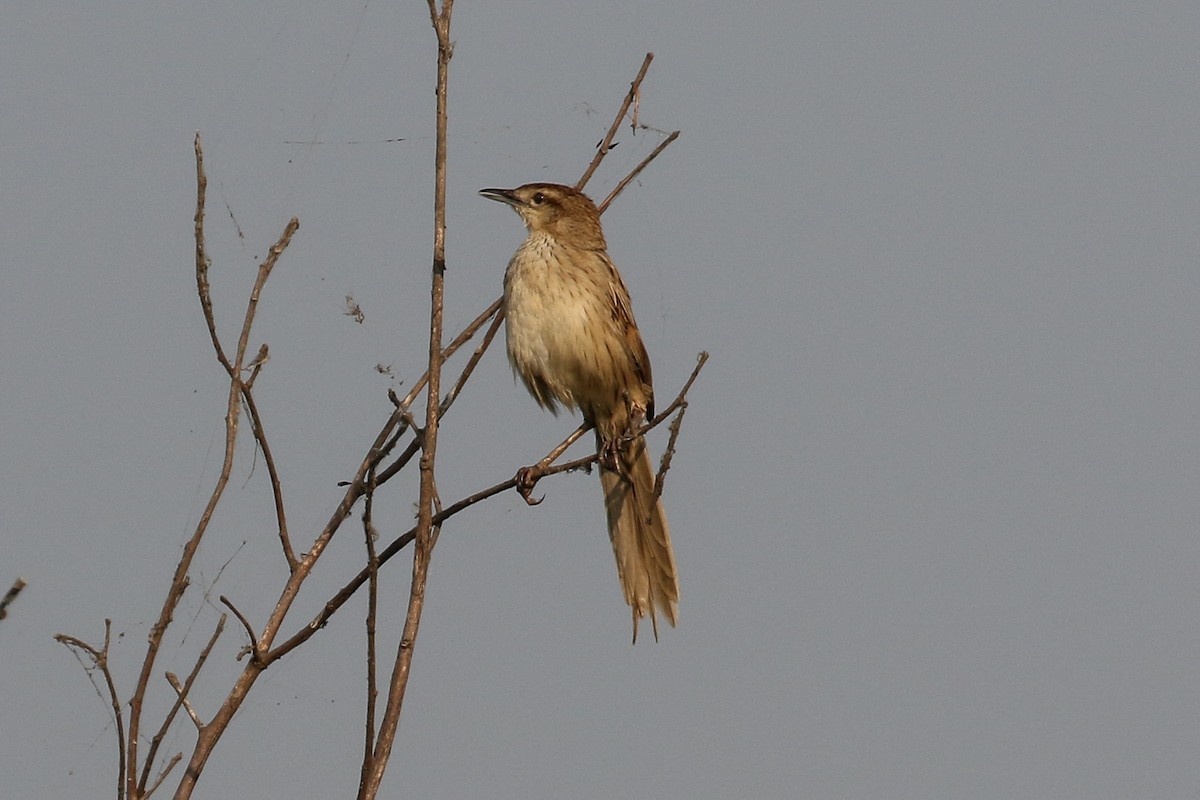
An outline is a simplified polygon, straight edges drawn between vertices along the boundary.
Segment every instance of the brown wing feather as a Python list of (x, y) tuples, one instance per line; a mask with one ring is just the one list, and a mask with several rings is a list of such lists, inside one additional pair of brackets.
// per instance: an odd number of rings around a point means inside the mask
[(645, 396), (645, 410), (647, 420), (654, 417), (653, 384), (649, 357), (632, 312), (630, 295), (619, 273), (611, 262), (606, 259), (610, 275), (610, 294), (614, 319), (622, 330), (626, 354), (629, 358), (634, 372), (642, 383)]

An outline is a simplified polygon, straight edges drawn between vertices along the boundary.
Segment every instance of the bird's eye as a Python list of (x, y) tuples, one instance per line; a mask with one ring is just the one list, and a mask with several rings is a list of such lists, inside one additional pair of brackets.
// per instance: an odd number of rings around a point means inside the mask
[(531, 199), (534, 205), (541, 205), (545, 200), (545, 195), (541, 192), (536, 192)]

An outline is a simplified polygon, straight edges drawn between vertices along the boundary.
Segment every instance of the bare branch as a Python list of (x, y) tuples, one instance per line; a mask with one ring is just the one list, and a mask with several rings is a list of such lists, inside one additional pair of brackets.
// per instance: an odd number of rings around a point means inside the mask
[(545, 497), (534, 500), (531, 495), (533, 489), (540, 478), (546, 474), (546, 470), (576, 441), (594, 427), (590, 422), (584, 421), (579, 427), (536, 464), (532, 466), (520, 469), (515, 477), (516, 483), (515, 488), (528, 505), (539, 505)]
[[(448, 359), (464, 344), (471, 339), (481, 326), (496, 313), (502, 311), (503, 297), (494, 301), (469, 324), (460, 333), (444, 350), (442, 358), (443, 362)], [(415, 401), (417, 396), (427, 383), (429, 376), (428, 370), (416, 381), (406, 397), (401, 401), (401, 405), (407, 408)]]
[(181, 692), (165, 717), (159, 729), (154, 736), (145, 757), (145, 764), (138, 785), (138, 790), (142, 797), (147, 797), (162, 781), (173, 766), (181, 758), (181, 754), (176, 754), (157, 779), (154, 786), (147, 791), (146, 785), (159, 748), (182, 705), (182, 698), (187, 697), (193, 684), (212, 651), (224, 628), (227, 617), (222, 613), (213, 633), (205, 646), (201, 651), (193, 667), (185, 681)]
[[(259, 268), (247, 307), (234, 360), (231, 365), (222, 348), (216, 331), (207, 275), (209, 259), (205, 249), (203, 231), (204, 203), (207, 182), (203, 167), (203, 156), (198, 133), (195, 140), (198, 190), (195, 232), (197, 285), (202, 308), (217, 355), (230, 380), (226, 409), (226, 430), (224, 454), (220, 474), (195, 530), (184, 547), (158, 618), (148, 637), (148, 645), (135, 690), (130, 700), (130, 718), (128, 744), (127, 796), (135, 797), (135, 777), (138, 772), (138, 749), (142, 709), (151, 674), (166, 630), (189, 582), (188, 570), (231, 476), (237, 438), (240, 402), (244, 387), (241, 375), (248, 343), (262, 289), (272, 270), (300, 225), (296, 218), (291, 219)], [(212, 744), (220, 734), (220, 729), (214, 729), (207, 739), (202, 733), (180, 789), (181, 796), (187, 796), (199, 775)], [(252, 679), (235, 686), (231, 699), (240, 685), (247, 690), (253, 683)], [(229, 697), (222, 711), (228, 711)]]
[(246, 648), (252, 655), (252, 657), (257, 657), (258, 651), (258, 641), (251, 625), (247, 619), (240, 611), (224, 594), (219, 597), (220, 602), (228, 608), (235, 616), (242, 625), (248, 637), (248, 647)]
[(232, 366), (224, 352), (217, 333), (208, 275), (210, 260), (206, 252), (204, 226), (207, 179), (204, 169), (202, 147), (199, 131), (194, 137), (194, 147), (197, 176), (197, 204), (194, 219), (195, 265), (198, 292), (207, 328), (218, 360), (228, 373), (232, 370)]
[(428, 373), (425, 426), (421, 437), (420, 486), (409, 604), (393, 669), (383, 716), (376, 738), (370, 766), (360, 788), (360, 800), (375, 800), (393, 747), (410, 672), (412, 655), (422, 616), (429, 562), (437, 536), (433, 521), (436, 498), (435, 464), (439, 430), (441, 395), (443, 300), (445, 261), (446, 183), (448, 77), (453, 48), (450, 32), (453, 0), (443, 0), (441, 11), (437, 10), (435, 0), (429, 0), (431, 19), (438, 41), (436, 93), (437, 104), (436, 119), (434, 231)]
[(541, 460), (538, 464), (548, 466), (555, 461), (573, 444), (587, 432), (593, 428), (592, 423), (584, 422)]
[(180, 702), (193, 722), (198, 731), (202, 731), (205, 727), (199, 718), (177, 677), (174, 673), (168, 671), (165, 675), (168, 682), (176, 692), (178, 701)]
[(269, 346), (264, 342), (260, 347), (254, 358), (250, 362), (245, 365), (244, 369), (250, 370), (251, 374), (249, 378), (244, 381), (244, 385), (248, 388), (252, 388), (256, 380), (262, 369), (269, 360)]
[(364, 752), (360, 776), (360, 794), (364, 789), (373, 770), (375, 739), (375, 717), (378, 694), (377, 681), (376, 626), (378, 595), (378, 576), (379, 560), (375, 545), (377, 534), (372, 522), (374, 492), (376, 487), (373, 469), (368, 475), (363, 517), (363, 527), (367, 553), (367, 566), (369, 578), (368, 593), (368, 609), (365, 623), (367, 642), (367, 679)]
[(669, 426), (670, 435), (667, 446), (660, 461), (660, 467), (656, 475), (653, 496), (655, 500), (661, 498), (664, 489), (665, 475), (669, 471), (672, 459), (675, 453), (676, 444), (681, 428), (682, 420), (687, 407), (686, 401), (680, 408), (678, 413)]
[(152, 786), (148, 787), (142, 796), (143, 800), (145, 800), (152, 796), (165, 780), (173, 769), (182, 760), (182, 752), (177, 752), (172, 756), (164, 767)]
[[(511, 481), (511, 485), (518, 490), (527, 503), (535, 505), (541, 502), (531, 500), (532, 489), (541, 478), (583, 468), (588, 468), (599, 460), (599, 455), (594, 453), (588, 456), (569, 462), (550, 467), (546, 458), (534, 466), (521, 469)], [(666, 420), (675, 410), (686, 406), (686, 395), (708, 359), (708, 352), (702, 352), (698, 355), (697, 363), (688, 379), (673, 401), (657, 416), (629, 433), (630, 436), (643, 436)], [(576, 439), (587, 429), (582, 427), (572, 434)]]
[(406, 466), (421, 448), (421, 439), (420, 432), (416, 430), (414, 439), (409, 444), (397, 459), (387, 467), (379, 472), (377, 480), (377, 485), (383, 485)]
[(681, 131), (675, 130), (663, 141), (627, 175), (623, 178), (598, 207), (600, 214), (604, 212), (612, 202), (623, 190), (631, 182), (667, 147), (679, 137)]
[[(483, 323), (494, 315), (499, 315), (485, 336), (485, 342), (477, 348), (450, 396), (448, 395), (449, 402), (443, 401), (438, 418), (445, 415), (461, 387), (490, 343), (499, 322), (503, 318), (502, 305), (503, 298), (499, 298), (469, 323), (443, 351), (443, 362), (474, 336)], [(388, 393), (397, 409), (384, 429), (395, 427), (399, 421), (403, 423), (379, 450), (375, 463), (379, 463), (388, 456), (398, 442), (400, 436), (408, 430), (417, 428), (407, 410), (418, 394), (428, 383), (428, 370), (414, 385), (403, 399), (396, 398), (393, 392)], [(406, 466), (421, 448), (421, 441), (418, 435), (395, 462), (378, 472), (376, 485), (383, 485)]]
[(466, 382), (470, 377), (481, 358), (490, 345), (504, 320), (503, 312), (496, 314), (489, 328), (471, 356), (453, 387), (441, 402), (439, 417), (444, 417), (461, 391)]
[(104, 680), (117, 732), (118, 748), (118, 766), (117, 799), (122, 800), (126, 795), (126, 767), (127, 761), (124, 719), (121, 712), (121, 704), (108, 663), (108, 658), (111, 641), (111, 619), (105, 619), (105, 634), (103, 647), (98, 649), (74, 637), (62, 634), (58, 634), (53, 638), (76, 651), (82, 651), (90, 657), (95, 668), (99, 669)]
[(245, 362), (245, 355), (262, 290), (279, 258), (286, 249), (299, 227), (299, 220), (293, 217), (286, 226), (278, 241), (270, 249), (267, 257), (260, 265), (256, 279), (250, 295), (239, 340), (234, 367), (236, 373), (230, 377), (241, 386), (242, 383), (240, 373)]
[(639, 71), (633, 82), (609, 130), (597, 149), (596, 153), (574, 188), (582, 190), (611, 148), (612, 141), (631, 104), (639, 94), (641, 84), (654, 57), (652, 53), (647, 53)]
[(640, 431), (645, 432), (658, 425), (686, 402), (686, 397), (696, 379), (709, 358), (709, 352), (703, 351), (697, 355), (697, 363), (684, 385), (673, 401)]
[[(469, 325), (460, 334), (443, 352), (443, 362), (472, 337), (484, 321), (495, 314), (491, 325), (464, 368), (455, 385), (439, 406), (439, 420), (447, 413), (484, 353), (490, 345), (503, 319), (502, 298), (495, 301)], [(403, 433), (411, 428), (416, 432), (415, 438), (395, 461), (379, 471), (376, 485), (383, 485), (406, 466), (422, 447), (422, 436), (408, 410), (417, 393), (427, 383), (428, 371), (417, 383), (404, 399), (396, 398), (393, 392), (389, 394), (398, 410), (392, 417), (398, 416), (403, 423), (381, 451), (379, 461), (388, 456)]]
[[(254, 366), (251, 378), (242, 385), (242, 398), (248, 414), (252, 433), (264, 457), (271, 486), (276, 517), (277, 531), (282, 551), (290, 572), (295, 572), (298, 562), (289, 537), (280, 478), (274, 457), (263, 427), (260, 413), (252, 393), (252, 383), (260, 371), (263, 361), (259, 360)], [(260, 354), (265, 351), (267, 345), (263, 345)]]

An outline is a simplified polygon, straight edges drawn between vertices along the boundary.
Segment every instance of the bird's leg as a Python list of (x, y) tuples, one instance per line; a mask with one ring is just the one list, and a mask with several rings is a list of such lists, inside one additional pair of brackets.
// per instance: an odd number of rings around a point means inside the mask
[(622, 472), (619, 455), (623, 447), (623, 437), (618, 437), (611, 439), (606, 439), (602, 441), (598, 449), (598, 462), (601, 468), (616, 472)]
[(529, 505), (538, 505), (545, 497), (534, 500), (531, 496), (532, 489), (553, 463), (575, 442), (585, 433), (593, 427), (592, 423), (585, 420), (577, 429), (552, 450), (542, 459), (534, 465), (520, 468), (515, 475), (516, 486), (515, 487)]
[(639, 403), (631, 402), (629, 409), (629, 424), (625, 436), (626, 440), (635, 438), (635, 433), (646, 421), (646, 409), (645, 405)]
[(637, 438), (637, 432), (645, 421), (646, 409), (644, 405), (630, 400), (626, 393), (626, 400), (628, 404), (628, 422), (625, 430), (613, 438), (603, 440), (598, 450), (598, 460), (601, 467), (624, 474), (624, 470), (619, 455), (627, 446)]

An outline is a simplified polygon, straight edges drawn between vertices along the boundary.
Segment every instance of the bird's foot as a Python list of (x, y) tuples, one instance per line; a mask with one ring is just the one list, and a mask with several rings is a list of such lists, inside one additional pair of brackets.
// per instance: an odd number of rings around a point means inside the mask
[(618, 438), (604, 440), (600, 445), (598, 449), (598, 462), (601, 468), (616, 472), (621, 472), (620, 461), (620, 454), (623, 448), (625, 441), (625, 437), (616, 437)]
[(516, 489), (528, 505), (539, 505), (544, 499), (544, 494), (541, 498), (533, 499), (532, 491), (544, 473), (541, 463), (532, 466), (520, 468), (515, 475)]

